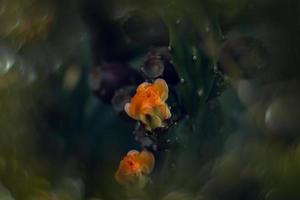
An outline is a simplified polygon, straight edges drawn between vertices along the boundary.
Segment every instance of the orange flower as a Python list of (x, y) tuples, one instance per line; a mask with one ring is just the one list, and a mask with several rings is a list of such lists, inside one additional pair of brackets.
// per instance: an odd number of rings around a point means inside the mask
[(155, 159), (152, 153), (148, 151), (144, 150), (141, 152), (139, 152), (135, 150), (130, 150), (120, 163), (119, 167), (115, 175), (115, 177), (118, 183), (123, 185), (132, 184), (139, 184), (146, 176), (150, 174), (153, 169), (155, 161)]
[(162, 79), (158, 79), (153, 83), (144, 82), (137, 88), (136, 93), (129, 104), (128, 102), (125, 106), (125, 110), (128, 115), (134, 119), (140, 121), (145, 124), (147, 129), (151, 131), (156, 128), (165, 126), (165, 120), (170, 118), (171, 114), (167, 104), (165, 102), (168, 97), (168, 87), (166, 82)]

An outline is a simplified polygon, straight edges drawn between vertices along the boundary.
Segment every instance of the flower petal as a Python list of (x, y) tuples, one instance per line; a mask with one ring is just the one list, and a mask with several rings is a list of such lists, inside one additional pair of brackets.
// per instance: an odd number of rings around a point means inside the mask
[(155, 164), (155, 160), (154, 155), (150, 152), (146, 150), (144, 150), (140, 153), (139, 158), (139, 159), (143, 167), (143, 172), (146, 174), (150, 174), (150, 173), (153, 169)]
[(131, 183), (134, 183), (137, 179), (137, 174), (132, 171), (129, 170), (123, 167), (120, 167), (116, 173), (115, 174), (115, 178), (118, 183), (123, 185)]
[(134, 115), (130, 110), (131, 103), (126, 103), (124, 107), (124, 109), (127, 114), (128, 115), (133, 118), (133, 119), (138, 120), (137, 116)]
[(139, 154), (139, 151), (135, 150), (131, 150), (126, 154), (129, 155), (134, 155)]
[(125, 176), (124, 175), (120, 170), (119, 168), (115, 174), (115, 177), (116, 181), (120, 184), (125, 184), (126, 180)]
[(145, 82), (141, 84), (140, 84), (136, 90), (138, 92), (145, 90), (145, 89), (151, 85), (151, 83)]
[(163, 104), (163, 105), (157, 107), (157, 108), (160, 118), (165, 119), (169, 119), (171, 117), (171, 113), (169, 107), (168, 108), (167, 104)]
[(166, 80), (160, 79), (156, 79), (154, 83), (153, 84), (153, 85), (159, 94), (162, 101), (166, 101), (168, 97), (168, 86), (166, 82), (164, 81)]

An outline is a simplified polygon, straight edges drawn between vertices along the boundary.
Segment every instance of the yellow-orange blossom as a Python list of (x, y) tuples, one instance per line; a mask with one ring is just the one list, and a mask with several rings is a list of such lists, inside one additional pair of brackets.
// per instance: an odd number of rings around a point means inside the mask
[(145, 82), (138, 86), (136, 93), (132, 98), (130, 103), (125, 104), (125, 110), (128, 115), (134, 119), (142, 122), (146, 127), (150, 131), (156, 128), (165, 126), (165, 120), (170, 118), (171, 114), (168, 106), (165, 101), (167, 100), (168, 96), (168, 86), (166, 82), (162, 79), (158, 79), (151, 83)]
[(140, 152), (139, 152), (135, 150), (130, 150), (127, 154), (121, 161), (118, 169), (115, 175), (115, 177), (118, 183), (123, 185), (132, 184), (139, 184), (143, 178), (150, 174), (153, 169), (155, 161), (155, 159), (152, 153), (148, 151), (144, 150)]

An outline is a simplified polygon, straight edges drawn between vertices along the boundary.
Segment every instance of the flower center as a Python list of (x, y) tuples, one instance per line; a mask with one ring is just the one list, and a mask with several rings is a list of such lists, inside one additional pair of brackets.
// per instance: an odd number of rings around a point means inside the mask
[(130, 159), (130, 160), (127, 161), (127, 163), (131, 170), (135, 171), (135, 172), (139, 170), (140, 169), (140, 165), (136, 162), (134, 162), (134, 161)]

